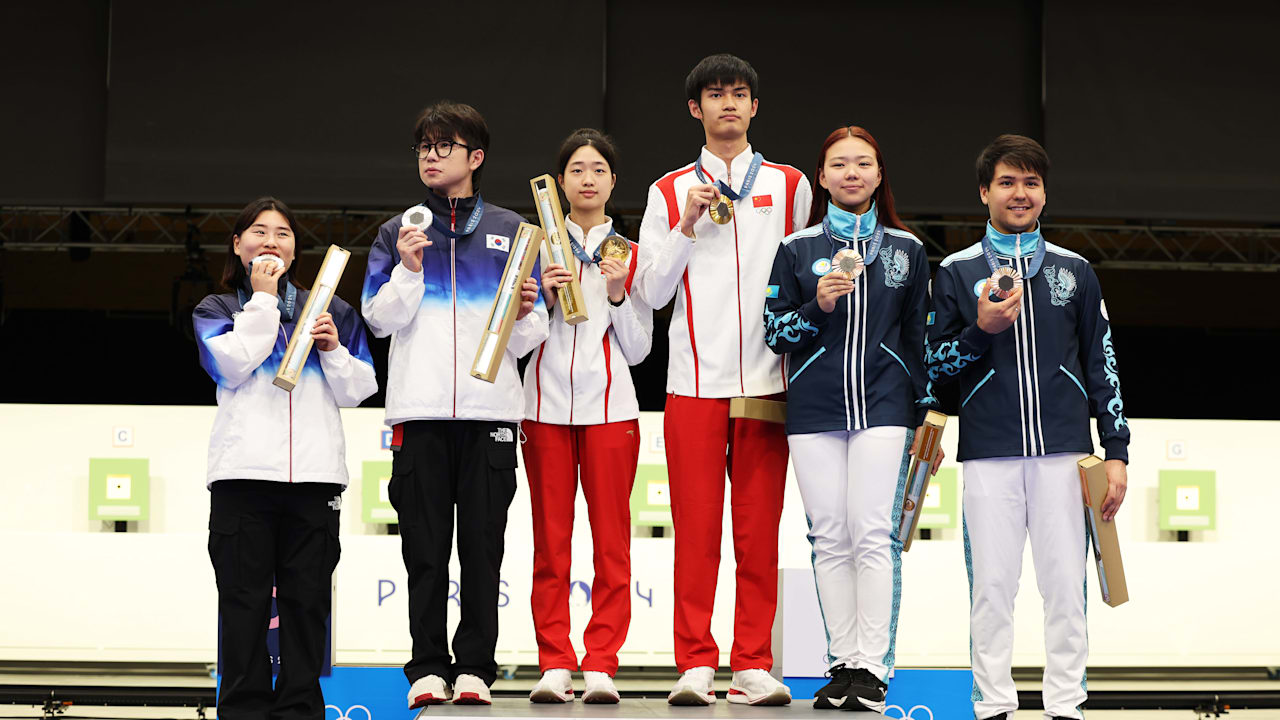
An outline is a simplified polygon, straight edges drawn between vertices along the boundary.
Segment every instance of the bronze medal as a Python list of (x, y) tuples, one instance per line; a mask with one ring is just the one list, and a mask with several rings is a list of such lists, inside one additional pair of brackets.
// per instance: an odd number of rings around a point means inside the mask
[(1010, 267), (1001, 267), (994, 272), (989, 281), (991, 289), (991, 293), (1002, 300), (1008, 298), (1014, 290), (1022, 285), (1023, 280), (1018, 270)]
[(709, 214), (711, 219), (717, 224), (723, 225), (729, 223), (734, 214), (732, 201), (727, 196), (721, 195), (709, 208)]
[(603, 240), (599, 250), (602, 257), (612, 258), (624, 262), (627, 258), (630, 252), (630, 244), (625, 238), (619, 235), (610, 235)]
[(856, 279), (865, 269), (864, 259), (857, 251), (850, 248), (845, 248), (836, 253), (831, 262), (832, 270), (838, 272), (845, 274), (850, 280)]

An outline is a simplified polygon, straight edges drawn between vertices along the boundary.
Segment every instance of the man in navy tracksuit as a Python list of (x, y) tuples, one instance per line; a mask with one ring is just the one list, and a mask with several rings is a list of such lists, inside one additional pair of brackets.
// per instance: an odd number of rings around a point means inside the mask
[[(933, 284), (933, 311), (927, 336), (926, 361), (932, 383), (959, 379), (961, 400), (959, 454), (964, 470), (963, 516), (971, 587), (971, 631), (975, 718), (1007, 718), (1018, 706), (1011, 670), (1014, 602), (1026, 539), (1030, 535), (1039, 590), (1044, 599), (1046, 662), (1043, 684), (1044, 715), (1051, 718), (1080, 718), (1086, 690), (1087, 633), (1085, 607), (1086, 536), (1077, 461), (1093, 451), (1088, 422), (1095, 417), (1109, 482), (1102, 518), (1110, 522), (1124, 498), (1129, 437), (1108, 316), (1095, 273), (1083, 256), (1044, 241), (1037, 221), (1044, 206), (1049, 160), (1040, 144), (1022, 136), (1002, 135), (983, 151), (976, 163), (980, 196), (989, 209), (990, 221), (982, 241), (943, 260)], [(1014, 270), (1002, 289), (987, 278)]]

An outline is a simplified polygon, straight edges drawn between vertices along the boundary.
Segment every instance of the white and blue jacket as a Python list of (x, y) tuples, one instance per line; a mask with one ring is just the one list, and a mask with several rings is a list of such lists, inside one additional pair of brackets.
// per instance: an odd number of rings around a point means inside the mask
[[(376, 337), (392, 336), (389, 357), (385, 423), (390, 426), (413, 419), (459, 419), (518, 422), (524, 418), (523, 394), (516, 361), (548, 338), (547, 311), (540, 294), (533, 311), (515, 323), (496, 380), (492, 384), (469, 375), (521, 218), (517, 213), (480, 201), (484, 208), (473, 231), (452, 239), (434, 224), (424, 230), (433, 244), (423, 250), (422, 270), (414, 274), (401, 264), (396, 242), (403, 219), (398, 215), (382, 225), (370, 250), (362, 298), (363, 316)], [(478, 196), (449, 200), (429, 191), (426, 203), (439, 223), (461, 234), (476, 208)], [(537, 264), (532, 277), (540, 279)]]
[[(921, 242), (908, 232), (877, 223), (875, 205), (859, 216), (829, 204), (825, 223), (789, 235), (778, 249), (766, 294), (764, 317), (766, 343), (777, 354), (788, 354), (786, 366), (789, 381), (786, 432), (790, 434), (860, 430), (876, 426), (919, 427), (927, 411), (938, 403), (929, 393), (922, 355), (928, 299), (929, 272), (926, 253)], [(854, 292), (838, 300), (830, 315), (820, 308), (815, 297), (818, 280), (831, 271), (831, 260), (837, 251), (852, 247), (865, 258), (865, 270), (855, 281)]]
[(363, 323), (354, 308), (335, 296), (329, 306), (339, 338), (339, 347), (325, 353), (313, 347), (306, 360), (298, 385), (290, 393), (272, 384), (309, 292), (290, 286), (282, 278), (279, 297), (251, 290), (247, 281), (238, 292), (204, 297), (192, 314), (200, 363), (217, 384), (217, 410), (211, 435), (208, 458), (207, 484), (228, 478), (288, 482), (322, 482), (346, 485), (345, 438), (338, 407), (354, 407), (378, 389)]
[[(1096, 275), (1085, 257), (1042, 240), (1040, 229), (1016, 235), (1001, 234), (989, 225), (982, 241), (944, 259), (935, 279), (926, 358), (931, 383), (958, 379), (961, 385), (959, 460), (1005, 457), (1028, 457), (1067, 452), (1094, 452), (1088, 425), (1090, 416), (1096, 419), (1099, 438), (1107, 458), (1126, 461), (1129, 438), (1109, 320)], [(992, 336), (977, 327), (977, 299), (994, 265), (1016, 266), (1024, 279), (1022, 309), (1013, 327)]]

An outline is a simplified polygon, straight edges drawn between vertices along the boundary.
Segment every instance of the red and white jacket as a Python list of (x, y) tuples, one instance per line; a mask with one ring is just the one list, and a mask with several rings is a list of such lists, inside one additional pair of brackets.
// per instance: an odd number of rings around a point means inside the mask
[[(652, 308), (633, 287), (646, 268), (649, 255), (632, 242), (624, 302), (616, 308), (609, 302), (605, 278), (597, 266), (578, 263), (578, 274), (589, 319), (574, 326), (565, 323), (560, 303), (554, 305), (549, 323), (550, 337), (534, 351), (524, 373), (525, 418), (539, 422), (566, 425), (592, 425), (638, 418), (639, 410), (629, 366), (639, 364), (650, 352), (652, 339)], [(585, 233), (576, 223), (566, 217), (566, 230), (581, 243), (588, 255), (593, 255), (605, 237), (612, 234), (612, 222), (608, 220)], [(542, 257), (542, 266), (546, 267), (550, 258)]]
[[(640, 233), (640, 245), (653, 258), (639, 287), (652, 308), (662, 308), (674, 296), (676, 300), (669, 331), (670, 348), (667, 392), (684, 396), (710, 398), (770, 395), (784, 391), (787, 384), (781, 357), (770, 352), (764, 340), (763, 312), (770, 274), (778, 246), (787, 235), (806, 227), (813, 193), (802, 172), (793, 167), (765, 161), (761, 167), (748, 197), (735, 202), (733, 220), (718, 226), (705, 213), (694, 226), (696, 241), (683, 235), (678, 227), (689, 187), (700, 183), (692, 163), (668, 174), (651, 185)], [(754, 155), (750, 145), (727, 166), (704, 147), (700, 158), (708, 182), (723, 180), (733, 188), (739, 188)]]

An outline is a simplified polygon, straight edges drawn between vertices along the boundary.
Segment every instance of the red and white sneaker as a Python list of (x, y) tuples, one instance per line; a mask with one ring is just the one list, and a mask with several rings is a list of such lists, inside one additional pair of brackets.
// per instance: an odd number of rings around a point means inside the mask
[(749, 669), (734, 672), (727, 699), (731, 703), (764, 706), (775, 706), (788, 705), (791, 701), (790, 689), (763, 669)]
[(716, 698), (713, 686), (714, 668), (707, 666), (698, 666), (685, 671), (675, 685), (668, 697), (669, 704), (676, 705), (699, 705), (703, 706), (715, 703)]
[(478, 677), (470, 674), (461, 674), (456, 678), (453, 689), (453, 703), (461, 705), (492, 705), (492, 700), (488, 685)]
[(408, 706), (411, 710), (434, 704), (442, 704), (450, 700), (450, 691), (448, 686), (440, 676), (434, 675), (429, 675), (418, 679), (412, 684), (407, 696)]
[(561, 668), (547, 670), (529, 694), (530, 701), (536, 703), (564, 703), (573, 701), (574, 695), (570, 670)]

